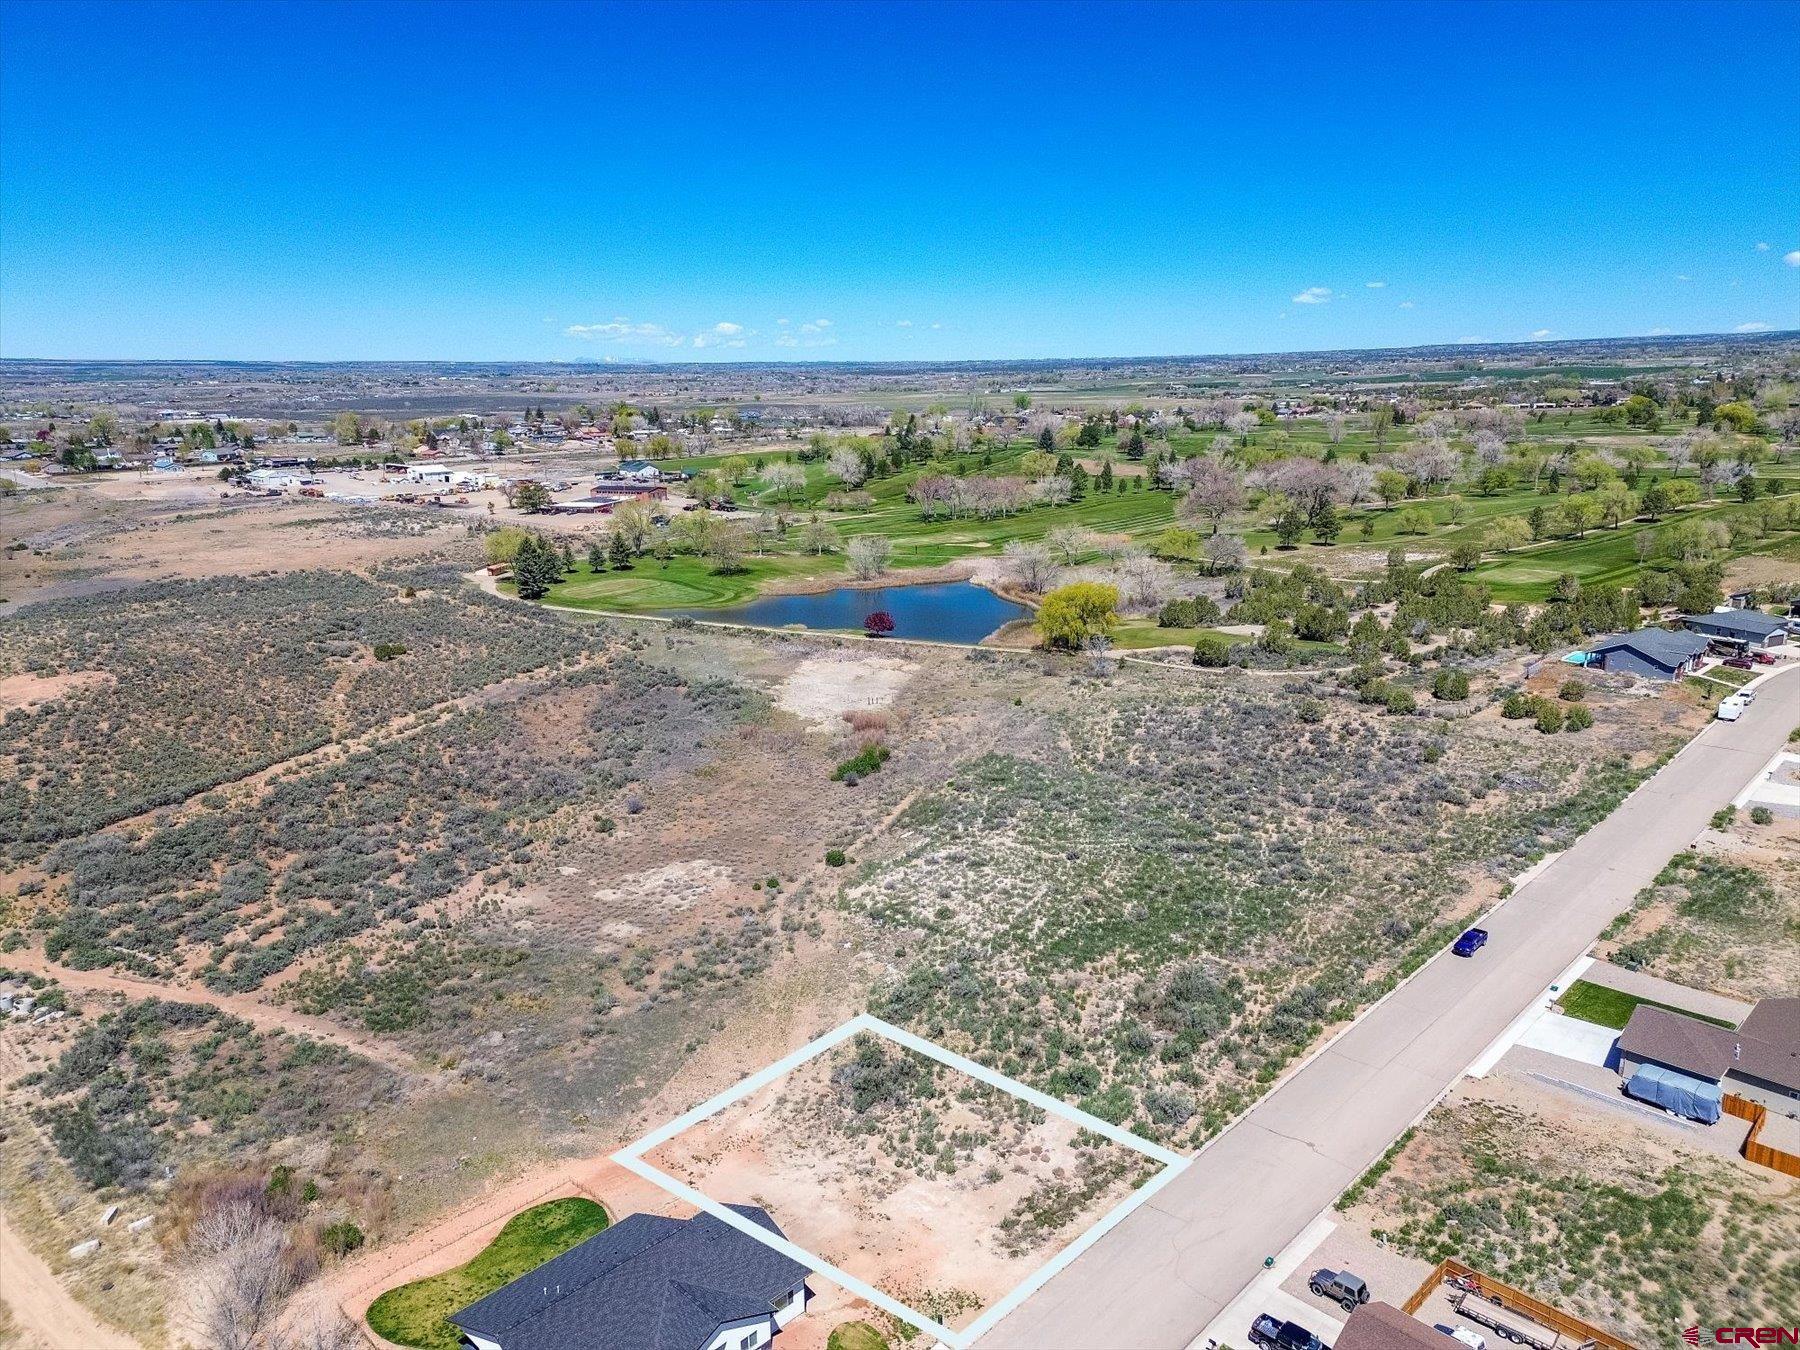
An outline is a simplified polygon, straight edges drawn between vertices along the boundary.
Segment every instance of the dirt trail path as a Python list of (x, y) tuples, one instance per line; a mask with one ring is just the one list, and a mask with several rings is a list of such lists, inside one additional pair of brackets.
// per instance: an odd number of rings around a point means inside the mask
[(23, 949), (0, 956), (0, 965), (45, 976), (70, 989), (91, 993), (114, 993), (137, 999), (153, 997), (172, 1002), (213, 1006), (262, 1030), (307, 1036), (385, 1065), (409, 1080), (422, 1077), (422, 1070), (413, 1057), (392, 1044), (323, 1019), (265, 1003), (252, 995), (222, 993), (124, 975), (112, 970), (75, 970), (56, 964), (36, 949)]
[[(302, 751), (236, 777), (196, 791), (179, 800), (110, 822), (108, 829), (145, 823), (161, 814), (180, 811), (197, 798), (230, 789), (255, 788), (293, 770), (336, 761), (381, 742), (404, 739), (434, 725), (444, 713), (466, 710), (516, 691), (523, 693), (536, 683), (564, 669), (561, 661), (517, 673), (443, 701), (405, 712), (350, 737)], [(578, 655), (569, 669), (578, 669), (600, 659), (590, 654)]]
[(600, 1203), (613, 1221), (638, 1212), (683, 1216), (693, 1212), (679, 1200), (604, 1157), (561, 1162), (536, 1169), (489, 1192), (462, 1209), (435, 1220), (414, 1234), (341, 1263), (321, 1278), (320, 1287), (326, 1295), (359, 1324), (370, 1303), (387, 1289), (461, 1265), (482, 1251), (511, 1217), (531, 1206), (566, 1196), (585, 1196)]
[(48, 1350), (139, 1350), (137, 1341), (104, 1324), (75, 1299), (45, 1264), (0, 1217), (0, 1295), (25, 1333), (25, 1346), (43, 1345)]

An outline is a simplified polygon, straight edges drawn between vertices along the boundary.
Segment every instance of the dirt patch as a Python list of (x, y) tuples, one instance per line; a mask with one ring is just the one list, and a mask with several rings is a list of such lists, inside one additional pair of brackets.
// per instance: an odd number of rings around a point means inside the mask
[[(653, 929), (660, 929), (664, 921), (737, 891), (730, 868), (709, 859), (693, 859), (623, 876), (613, 884), (596, 887), (592, 893), (595, 904), (602, 909), (636, 908)], [(606, 935), (616, 941), (631, 941), (644, 933), (646, 928), (621, 917), (609, 923)]]
[(651, 1155), (653, 1161), (717, 1200), (762, 1204), (797, 1243), (951, 1326), (964, 1326), (1156, 1171), (1154, 1161), (1080, 1131), (1072, 1124), (879, 1038), (861, 1037), (822, 1055), (678, 1137)]
[(43, 1261), (0, 1218), (0, 1268), (5, 1269), (4, 1301), (24, 1334), (22, 1345), (40, 1344), (58, 1350), (64, 1347), (79, 1347), (83, 1350), (137, 1350), (138, 1342), (100, 1322), (68, 1293)]
[(845, 653), (832, 653), (807, 658), (783, 681), (776, 694), (777, 707), (823, 727), (836, 727), (845, 713), (886, 708), (892, 704), (920, 667), (915, 662), (898, 658), (861, 656)]
[(113, 682), (113, 677), (105, 672), (87, 671), (47, 676), (23, 673), (0, 678), (0, 712), (16, 708), (30, 707), (51, 701), (77, 689), (105, 686)]

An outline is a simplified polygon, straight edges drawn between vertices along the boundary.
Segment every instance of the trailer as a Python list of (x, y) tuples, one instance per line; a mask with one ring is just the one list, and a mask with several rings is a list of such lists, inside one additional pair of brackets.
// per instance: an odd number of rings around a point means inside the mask
[(1485, 1298), (1479, 1293), (1465, 1290), (1458, 1295), (1452, 1306), (1458, 1316), (1488, 1328), (1505, 1341), (1531, 1347), (1535, 1350), (1591, 1350), (1597, 1344), (1591, 1339), (1577, 1340), (1567, 1337), (1523, 1314), (1505, 1308), (1498, 1298)]

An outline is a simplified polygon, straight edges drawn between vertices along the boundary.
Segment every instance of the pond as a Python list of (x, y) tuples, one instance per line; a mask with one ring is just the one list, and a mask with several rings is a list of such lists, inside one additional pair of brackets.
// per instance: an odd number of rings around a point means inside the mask
[(664, 616), (739, 623), (775, 628), (797, 625), (812, 629), (862, 631), (864, 618), (878, 610), (891, 614), (895, 625), (892, 636), (974, 645), (1010, 621), (1030, 617), (1031, 610), (966, 581), (864, 589), (844, 587), (820, 593), (765, 596), (733, 607), (659, 610)]

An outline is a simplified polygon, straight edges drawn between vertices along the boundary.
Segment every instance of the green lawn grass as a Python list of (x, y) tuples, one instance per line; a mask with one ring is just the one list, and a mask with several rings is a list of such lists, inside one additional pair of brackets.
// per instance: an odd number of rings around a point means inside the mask
[(1679, 1013), (1722, 1027), (1734, 1027), (1732, 1022), (1685, 1011), (1669, 1004), (1636, 996), (1578, 979), (1558, 999), (1566, 1015), (1616, 1030), (1622, 1030), (1636, 1007), (1642, 1004)]
[[(1013, 475), (1036, 443), (1022, 440), (957, 453), (867, 482), (867, 505), (827, 511), (822, 502), (839, 488), (821, 460), (802, 464), (806, 485), (790, 496), (775, 497), (754, 465), (785, 461), (799, 449), (693, 456), (667, 461), (671, 466), (704, 473), (730, 459), (744, 461), (751, 474), (732, 491), (741, 506), (782, 510), (796, 518), (817, 512), (847, 540), (859, 534), (883, 534), (892, 544), (892, 568), (898, 573), (996, 554), (1010, 542), (1040, 540), (1056, 527), (1073, 525), (1101, 535), (1124, 536), (1146, 545), (1175, 522), (1176, 495), (1154, 490), (1135, 475), (1109, 490), (1092, 483), (1080, 500), (994, 518), (927, 518), (907, 495), (918, 479), (928, 473)], [(1279, 549), (1265, 512), (1231, 522), (1256, 559), (1279, 566), (1308, 561), (1334, 571), (1369, 571), (1368, 559), (1398, 544), (1425, 555), (1445, 555), (1460, 542), (1481, 541), (1491, 523), (1561, 501), (1543, 476), (1488, 495), (1466, 491), (1341, 511), (1342, 535), (1330, 548), (1309, 539), (1296, 549)], [(683, 607), (725, 607), (751, 598), (779, 578), (837, 576), (845, 568), (841, 553), (812, 558), (783, 551), (751, 560), (743, 571), (721, 578), (700, 560), (645, 561), (630, 573), (591, 575), (583, 569), (552, 591), (553, 603), (634, 612)], [(1688, 508), (1661, 522), (1632, 521), (1575, 538), (1545, 541), (1481, 563), (1470, 575), (1503, 603), (1545, 601), (1558, 577), (1571, 573), (1585, 585), (1630, 585), (1642, 572), (1638, 538), (1675, 520), (1731, 520), (1748, 509), (1734, 501), (1715, 501)], [(1345, 463), (1368, 457), (1376, 450), (1366, 429), (1353, 427), (1334, 448), (1321, 418), (1259, 428), (1240, 451), (1246, 461), (1262, 463), (1287, 452), (1322, 457), (1333, 450)], [(1524, 438), (1547, 448), (1569, 444), (1654, 447), (1655, 438), (1640, 430), (1603, 423), (1590, 411), (1568, 411), (1528, 421)], [(1117, 436), (1110, 434), (1074, 453), (1089, 465), (1109, 462), (1134, 473)], [(1176, 431), (1167, 440), (1178, 453), (1200, 453), (1221, 433)], [(1748, 541), (1731, 550), (1793, 555), (1800, 547), (1798, 536), (1777, 541)], [(1390, 453), (1412, 440), (1412, 427), (1393, 428), (1383, 449)], [(1401, 534), (1401, 521), (1423, 514), (1430, 522), (1423, 532)], [(1376, 451), (1369, 461), (1380, 467), (1386, 456)]]
[(640, 557), (631, 569), (594, 572), (583, 562), (578, 562), (576, 570), (554, 585), (546, 599), (551, 604), (634, 613), (676, 608), (709, 608), (729, 606), (751, 599), (770, 581), (831, 575), (843, 572), (842, 556), (799, 554), (773, 554), (747, 558), (741, 570), (721, 575), (707, 559), (679, 554), (665, 563), (649, 556)]
[(461, 1334), (444, 1319), (607, 1227), (610, 1219), (598, 1203), (573, 1196), (536, 1206), (512, 1217), (486, 1249), (463, 1266), (395, 1288), (381, 1295), (369, 1308), (366, 1319), (371, 1329), (389, 1341), (423, 1350), (458, 1350)]
[(827, 1341), (827, 1350), (888, 1350), (888, 1343), (878, 1330), (866, 1322), (856, 1321), (841, 1324), (832, 1330)]

